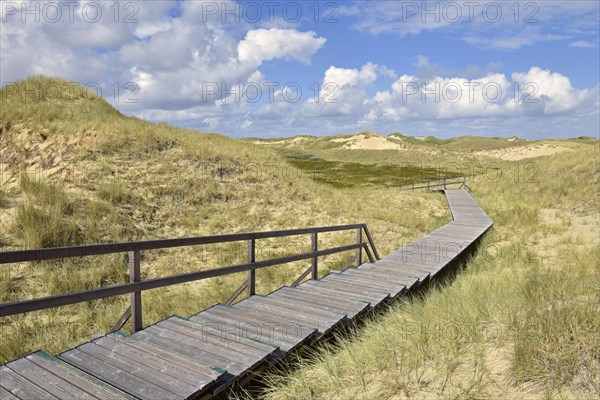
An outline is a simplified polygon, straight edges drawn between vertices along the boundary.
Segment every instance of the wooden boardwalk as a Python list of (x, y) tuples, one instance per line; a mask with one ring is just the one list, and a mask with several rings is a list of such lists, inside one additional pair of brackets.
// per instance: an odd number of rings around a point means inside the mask
[(241, 381), (300, 347), (313, 344), (321, 336), (400, 296), (438, 273), (492, 226), (492, 221), (465, 190), (445, 190), (454, 221), (374, 262), (330, 274), (319, 280), (310, 280), (295, 287), (283, 287), (266, 296), (253, 295), (233, 305), (218, 304), (188, 318), (175, 316), (159, 322), (131, 335), (116, 332), (88, 342), (55, 357), (39, 351), (0, 367), (0, 399), (163, 399), (210, 398), (237, 381)]

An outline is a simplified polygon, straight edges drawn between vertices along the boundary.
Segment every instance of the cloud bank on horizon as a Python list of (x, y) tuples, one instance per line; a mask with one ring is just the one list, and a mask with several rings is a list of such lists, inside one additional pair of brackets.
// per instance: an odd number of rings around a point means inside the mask
[(261, 2), (224, 0), (136, 1), (2, 1), (0, 11), (0, 81), (2, 85), (37, 74), (65, 77), (98, 92), (124, 113), (154, 121), (237, 136), (279, 136), (351, 133), (365, 130), (445, 137), (469, 134), (533, 138), (599, 135), (600, 106), (599, 93), (600, 54), (598, 21), (600, 17), (599, 1), (542, 2), (438, 1), (421, 2), (405, 1), (308, 2), (280, 1)]

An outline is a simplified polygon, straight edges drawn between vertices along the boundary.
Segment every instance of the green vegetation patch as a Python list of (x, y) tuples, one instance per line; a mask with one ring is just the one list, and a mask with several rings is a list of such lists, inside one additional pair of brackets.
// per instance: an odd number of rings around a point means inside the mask
[(351, 162), (331, 161), (316, 157), (307, 153), (286, 151), (282, 153), (289, 163), (302, 171), (316, 182), (328, 184), (336, 188), (346, 188), (366, 186), (386, 186), (397, 185), (415, 182), (423, 182), (429, 180), (459, 176), (458, 174), (433, 168), (423, 168), (416, 166)]

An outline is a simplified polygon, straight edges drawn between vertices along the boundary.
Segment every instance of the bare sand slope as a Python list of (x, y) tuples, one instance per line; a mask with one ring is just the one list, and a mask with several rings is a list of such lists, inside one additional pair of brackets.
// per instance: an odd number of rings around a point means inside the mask
[(479, 152), (474, 153), (478, 155), (499, 158), (505, 160), (513, 161), (544, 156), (548, 156), (572, 150), (570, 148), (562, 146), (553, 146), (545, 144), (535, 146), (528, 146), (479, 151)]

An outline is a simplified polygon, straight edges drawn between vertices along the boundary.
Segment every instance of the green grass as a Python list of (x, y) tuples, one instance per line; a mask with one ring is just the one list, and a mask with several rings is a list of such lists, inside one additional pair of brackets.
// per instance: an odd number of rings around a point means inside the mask
[(331, 161), (302, 152), (294, 151), (283, 151), (282, 153), (289, 163), (300, 170), (307, 176), (319, 183), (324, 183), (336, 188), (367, 187), (383, 187), (416, 182), (423, 182), (431, 179), (448, 178), (461, 175), (452, 171), (441, 171), (435, 168), (421, 167), (414, 165), (380, 164), (359, 162)]

